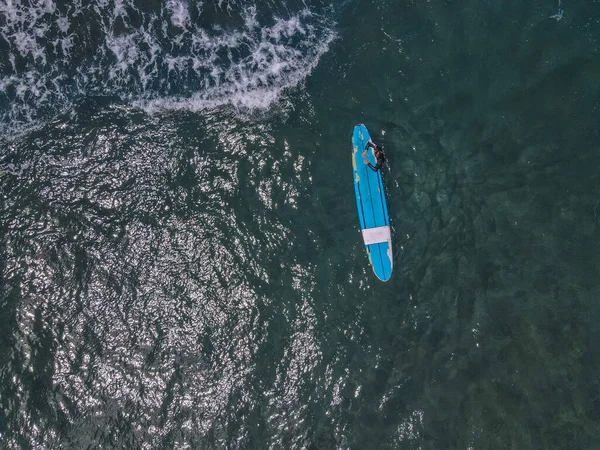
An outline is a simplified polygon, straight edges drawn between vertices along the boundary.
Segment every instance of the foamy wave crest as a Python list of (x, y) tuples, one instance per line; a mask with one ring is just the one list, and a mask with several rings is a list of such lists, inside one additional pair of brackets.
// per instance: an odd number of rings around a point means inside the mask
[[(140, 100), (133, 103), (151, 112), (166, 109), (180, 109), (197, 110), (217, 107), (229, 104), (237, 108), (250, 109), (266, 109), (279, 98), (285, 89), (295, 86), (307, 77), (318, 62), (321, 55), (326, 52), (334, 36), (331, 31), (320, 37), (313, 26), (303, 23), (300, 17), (277, 20), (273, 26), (259, 29), (252, 17), (246, 17), (246, 30), (238, 34), (228, 35), (225, 40), (221, 37), (210, 38), (205, 35), (196, 36), (204, 49), (210, 49), (210, 54), (202, 60), (194, 58), (187, 62), (195, 69), (206, 69), (203, 88), (185, 97), (177, 96)], [(218, 65), (218, 54), (226, 51), (232, 64), (224, 66)], [(236, 60), (231, 56), (231, 52), (242, 50), (245, 54)], [(179, 68), (186, 65), (186, 61), (177, 60), (176, 64)]]
[(180, 0), (168, 0), (154, 10), (141, 0), (99, 0), (90, 4), (75, 0), (66, 5), (50, 0), (8, 0), (0, 3), (0, 47), (8, 50), (0, 52), (0, 130), (10, 133), (52, 117), (87, 95), (115, 96), (149, 111), (169, 109), (187, 109), (196, 110), (230, 105), (238, 109), (267, 109), (289, 88), (298, 85), (309, 75), (335, 36), (330, 11), (321, 6), (312, 6), (304, 2), (294, 10), (288, 3), (279, 10), (271, 4), (261, 6), (219, 1), (213, 4)]

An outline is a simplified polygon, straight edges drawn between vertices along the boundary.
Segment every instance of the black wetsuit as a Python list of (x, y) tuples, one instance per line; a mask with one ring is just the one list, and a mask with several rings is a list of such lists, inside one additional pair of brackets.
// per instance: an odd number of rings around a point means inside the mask
[(370, 147), (374, 148), (375, 150), (374, 154), (376, 158), (376, 165), (374, 166), (369, 162), (367, 162), (367, 164), (372, 170), (376, 172), (382, 168), (384, 164), (386, 159), (384, 154), (381, 148), (377, 145), (369, 141), (367, 144), (366, 148), (368, 149)]

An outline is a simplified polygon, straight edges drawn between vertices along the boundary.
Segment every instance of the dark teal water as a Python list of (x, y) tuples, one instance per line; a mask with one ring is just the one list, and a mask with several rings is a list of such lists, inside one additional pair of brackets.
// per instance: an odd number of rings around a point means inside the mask
[[(292, 2), (288, 3), (83, 1), (68, 3), (15, 1), (0, 3), (0, 187), (0, 447), (8, 449), (193, 448), (268, 449), (595, 449), (600, 447), (600, 132), (600, 3), (592, 1), (503, 1), (499, 0)], [(365, 123), (389, 159), (384, 177), (393, 229), (394, 273), (388, 283), (379, 282), (371, 270), (360, 237), (351, 176), (351, 132), (356, 123)]]

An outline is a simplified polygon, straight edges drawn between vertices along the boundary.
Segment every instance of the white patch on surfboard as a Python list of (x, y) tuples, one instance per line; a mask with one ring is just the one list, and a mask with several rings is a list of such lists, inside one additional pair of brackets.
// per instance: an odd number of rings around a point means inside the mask
[(366, 245), (376, 244), (385, 242), (389, 242), (391, 239), (391, 234), (389, 226), (382, 226), (373, 228), (363, 229), (362, 232), (364, 243)]

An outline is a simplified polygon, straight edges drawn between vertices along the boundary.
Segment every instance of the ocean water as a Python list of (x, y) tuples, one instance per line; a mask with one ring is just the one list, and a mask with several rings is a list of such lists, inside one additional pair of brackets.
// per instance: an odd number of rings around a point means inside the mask
[[(0, 0), (0, 449), (598, 449), (600, 441), (600, 2), (592, 0), (471, 0), (285, 1)], [(364, 123), (388, 155), (384, 178), (393, 232), (394, 274), (382, 284), (371, 271), (360, 237), (351, 170), (351, 134), (355, 124)]]

